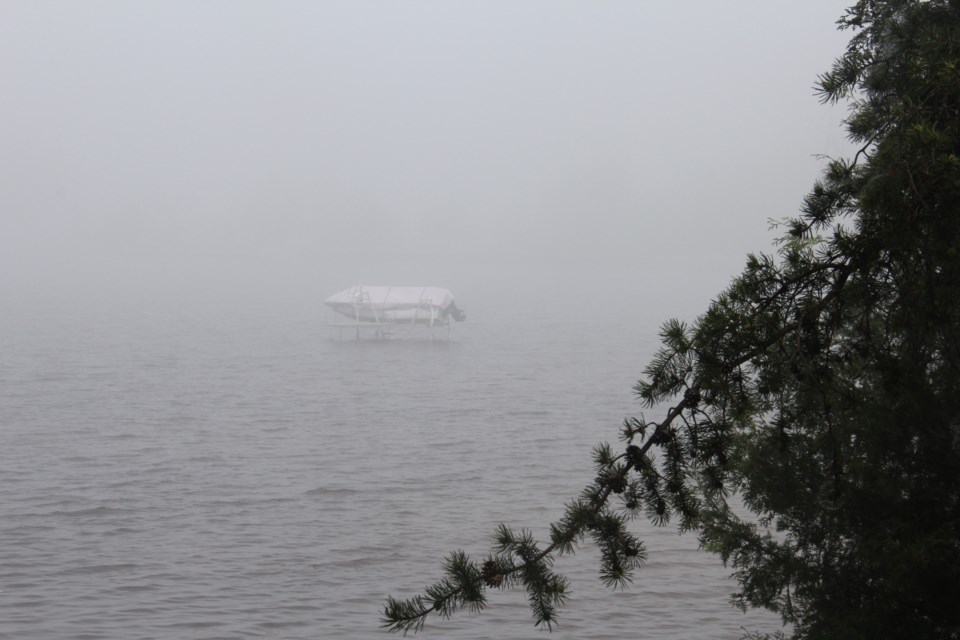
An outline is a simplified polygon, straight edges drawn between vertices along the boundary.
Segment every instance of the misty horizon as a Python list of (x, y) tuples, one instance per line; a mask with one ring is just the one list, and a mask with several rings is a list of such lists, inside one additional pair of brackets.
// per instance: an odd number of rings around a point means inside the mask
[(746, 253), (771, 250), (767, 220), (793, 214), (823, 165), (816, 154), (841, 155), (848, 149), (840, 125), (845, 109), (818, 105), (811, 86), (842, 50), (845, 35), (832, 29), (844, 3), (649, 6), (631, 2), (410, 3), (57, 3), (6, 2), (0, 10), (0, 68), (7, 85), (0, 111), (0, 294), (12, 301), (180, 297), (315, 300), (357, 283), (448, 286), (462, 299), (494, 303), (502, 290), (554, 299), (572, 290), (655, 294), (700, 309), (740, 270)]

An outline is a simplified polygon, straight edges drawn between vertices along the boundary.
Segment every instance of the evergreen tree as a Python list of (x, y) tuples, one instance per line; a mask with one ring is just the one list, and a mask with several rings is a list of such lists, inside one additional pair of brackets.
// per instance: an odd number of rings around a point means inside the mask
[[(479, 564), (459, 552), (446, 561), (446, 577), (413, 600), (387, 600), (384, 624), (393, 631), (417, 631), (431, 611), (445, 616), (460, 608), (482, 609), (486, 589), (519, 585), (526, 590), (536, 624), (552, 627), (567, 586), (551, 563), (590, 536), (602, 551), (602, 577), (611, 586), (625, 585), (646, 553), (627, 526), (630, 519), (643, 514), (658, 525), (674, 520), (732, 568), (739, 585), (737, 604), (777, 611), (798, 638), (960, 638), (960, 0), (860, 0), (838, 23), (853, 33), (846, 52), (817, 82), (824, 101), (850, 100), (847, 132), (860, 148), (853, 159), (831, 161), (795, 218), (785, 221), (775, 254), (750, 256), (743, 272), (691, 326), (673, 320), (662, 327), (662, 346), (634, 388), (647, 407), (667, 403), (666, 417), (658, 422), (630, 418), (623, 424), (624, 451), (601, 445), (594, 453), (598, 476), (552, 528), (549, 543), (500, 527), (492, 554)], [(735, 512), (728, 503), (735, 494), (747, 508)]]

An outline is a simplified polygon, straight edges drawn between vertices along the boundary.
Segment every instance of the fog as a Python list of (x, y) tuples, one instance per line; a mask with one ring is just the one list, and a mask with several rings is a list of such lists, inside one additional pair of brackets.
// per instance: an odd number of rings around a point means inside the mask
[(522, 302), (565, 313), (587, 301), (622, 311), (627, 300), (660, 317), (696, 312), (740, 270), (746, 252), (770, 250), (768, 219), (792, 215), (823, 165), (817, 154), (840, 156), (849, 151), (840, 126), (845, 109), (819, 105), (812, 87), (850, 37), (834, 29), (846, 1), (657, 3), (616, 1), (406, 2), (45, 2), (8, 0), (0, 5), (0, 290), (5, 306), (105, 304), (133, 299), (184, 305), (225, 301), (318, 308), (323, 297), (356, 283), (450, 287), (476, 320), (501, 305)]
[[(0, 568), (0, 637), (156, 637), (384, 638), (378, 617), (388, 594), (407, 598), (440, 575), (441, 553), (456, 548), (484, 558), (497, 521), (548, 535), (546, 527), (595, 475), (588, 451), (596, 441), (614, 439), (624, 415), (643, 415), (631, 388), (656, 346), (656, 325), (670, 317), (693, 318), (742, 268), (747, 252), (771, 250), (770, 220), (793, 215), (828, 157), (850, 153), (840, 125), (846, 108), (821, 106), (812, 87), (850, 37), (833, 27), (848, 0), (685, 2), (594, 0), (341, 0), (1, 0), (0, 5), (0, 317)], [(637, 522), (652, 558), (632, 590), (610, 594), (597, 579), (596, 548), (561, 563), (575, 586), (555, 638), (612, 638), (646, 634), (666, 640), (733, 639), (754, 628), (779, 628), (777, 617), (731, 609), (729, 572), (694, 539)], [(322, 300), (355, 284), (448, 287), (470, 318), (466, 326), (401, 340), (335, 340)], [(496, 614), (440, 621), (433, 638), (529, 637), (533, 625), (517, 593), (500, 593)]]

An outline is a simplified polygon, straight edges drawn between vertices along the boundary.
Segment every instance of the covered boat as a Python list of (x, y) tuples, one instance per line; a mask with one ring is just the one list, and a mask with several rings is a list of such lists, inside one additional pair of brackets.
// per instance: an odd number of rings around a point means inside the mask
[(451, 318), (459, 322), (465, 320), (465, 314), (457, 307), (452, 293), (447, 289), (436, 287), (399, 287), (358, 285), (332, 295), (325, 300), (325, 304), (349, 321), (349, 324), (371, 324), (380, 325), (389, 324), (426, 325), (449, 324)]

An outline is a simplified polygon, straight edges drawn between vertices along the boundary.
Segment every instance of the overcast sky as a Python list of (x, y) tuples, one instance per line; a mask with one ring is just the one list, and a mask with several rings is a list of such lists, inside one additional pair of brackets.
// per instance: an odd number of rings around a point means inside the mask
[(820, 106), (811, 87), (850, 37), (834, 28), (846, 2), (822, 0), (800, 2), (492, 1), (77, 1), (3, 0), (0, 10), (0, 292), (7, 300), (132, 291), (160, 296), (183, 290), (319, 300), (352, 284), (439, 285), (483, 306), (498, 288), (536, 289), (589, 297), (592, 282), (605, 292), (666, 300), (670, 291), (701, 306), (741, 269), (745, 253), (771, 247), (767, 220), (793, 214), (822, 165), (816, 154), (842, 155), (849, 149), (839, 125), (846, 109)]

